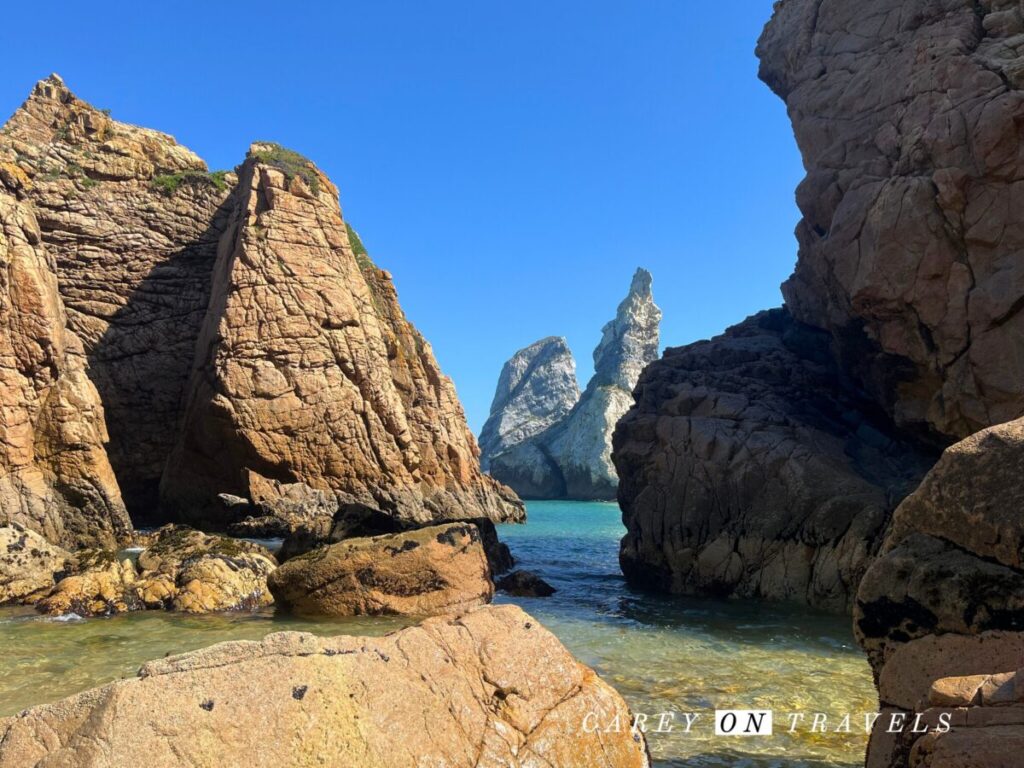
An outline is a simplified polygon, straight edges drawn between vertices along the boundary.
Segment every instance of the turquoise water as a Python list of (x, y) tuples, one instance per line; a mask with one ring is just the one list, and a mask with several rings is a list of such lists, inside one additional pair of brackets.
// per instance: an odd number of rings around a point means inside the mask
[[(793, 711), (826, 712), (837, 721), (842, 713), (874, 710), (874, 694), (868, 667), (852, 641), (849, 620), (785, 608), (748, 603), (689, 600), (644, 594), (628, 589), (617, 567), (617, 543), (622, 531), (617, 505), (576, 502), (529, 502), (527, 525), (500, 526), (500, 536), (509, 543), (520, 567), (536, 570), (560, 591), (550, 598), (498, 598), (497, 602), (516, 602), (545, 624), (584, 662), (592, 666), (627, 699), (633, 710), (654, 716), (664, 711), (696, 712), (699, 716), (690, 734), (683, 734), (680, 715), (675, 733), (647, 733), (652, 753), (658, 766), (820, 767), (861, 765), (866, 738), (863, 734), (785, 734), (784, 714)], [(382, 634), (404, 625), (401, 620), (376, 618), (301, 621), (267, 611), (254, 614), (226, 614), (194, 617), (151, 611), (104, 619), (57, 621), (24, 609), (0, 609), (0, 717), (134, 673), (143, 661), (232, 639), (258, 639), (270, 632), (296, 628), (321, 634)], [(714, 707), (740, 709), (771, 708), (777, 711), (775, 737), (713, 738), (710, 721)]]
[[(874, 712), (876, 700), (869, 667), (853, 640), (850, 619), (774, 605), (658, 596), (629, 589), (623, 579), (617, 563), (618, 541), (623, 532), (618, 506), (610, 503), (564, 502), (529, 502), (527, 526), (499, 525), (499, 534), (511, 547), (518, 566), (535, 570), (559, 590), (553, 597), (513, 599), (555, 633), (580, 660), (592, 666), (627, 699), (633, 711), (651, 715), (675, 709), (677, 726), (673, 733), (646, 733), (652, 754), (659, 766), (709, 766), (777, 767), (862, 766), (866, 735), (852, 727), (852, 733), (810, 733), (803, 727), (788, 735), (789, 712), (825, 712), (827, 731), (847, 713)], [(727, 738), (713, 736), (713, 709), (774, 709), (775, 735), (768, 737)], [(690, 734), (682, 733), (682, 712), (698, 713)]]

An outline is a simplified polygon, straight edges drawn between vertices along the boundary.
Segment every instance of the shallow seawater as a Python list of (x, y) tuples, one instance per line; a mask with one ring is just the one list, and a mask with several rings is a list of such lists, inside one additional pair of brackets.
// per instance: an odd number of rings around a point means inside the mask
[[(796, 734), (787, 734), (789, 712), (826, 713), (831, 730), (845, 713), (873, 712), (875, 699), (868, 666), (852, 639), (849, 620), (785, 607), (749, 603), (670, 598), (633, 591), (625, 583), (617, 566), (617, 545), (622, 532), (617, 505), (579, 502), (529, 502), (527, 525), (499, 526), (501, 537), (509, 543), (520, 567), (534, 569), (560, 591), (550, 598), (498, 598), (497, 602), (516, 602), (545, 624), (581, 660), (593, 667), (626, 698), (634, 712), (655, 715), (677, 711), (674, 732), (646, 734), (657, 766), (825, 767), (862, 765), (866, 737), (853, 720), (852, 733), (809, 733), (811, 714)], [(272, 631), (299, 630), (321, 634), (383, 634), (403, 626), (401, 620), (377, 618), (301, 620), (266, 612), (191, 617), (163, 612), (144, 612), (103, 619), (62, 620), (40, 617), (27, 609), (0, 609), (0, 717), (135, 673), (142, 662), (232, 639), (259, 639)], [(712, 721), (714, 708), (775, 710), (774, 737), (714, 737)], [(684, 733), (683, 711), (699, 714), (689, 734)]]
[[(616, 504), (573, 502), (529, 502), (526, 526), (499, 525), (499, 534), (511, 547), (518, 566), (535, 570), (559, 590), (553, 597), (514, 600), (542, 622), (582, 661), (592, 666), (625, 697), (634, 713), (648, 713), (652, 727), (659, 713), (676, 711), (674, 732), (646, 734), (657, 766), (716, 766), (785, 767), (862, 766), (865, 746), (864, 715), (877, 709), (869, 666), (853, 639), (850, 619), (817, 613), (791, 606), (659, 596), (629, 589), (617, 564), (618, 541), (623, 532)], [(715, 737), (713, 723), (715, 709), (773, 709), (775, 735), (762, 737)], [(814, 713), (826, 714), (825, 733), (810, 733)], [(808, 712), (794, 734), (787, 733), (793, 712)], [(845, 713), (853, 713), (849, 733), (834, 733)], [(684, 733), (684, 712), (698, 713), (689, 734)]]

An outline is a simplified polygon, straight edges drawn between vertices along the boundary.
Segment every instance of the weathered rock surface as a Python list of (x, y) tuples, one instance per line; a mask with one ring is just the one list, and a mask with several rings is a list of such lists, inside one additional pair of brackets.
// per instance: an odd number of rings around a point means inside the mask
[(519, 351), (503, 365), (490, 410), (490, 414), (480, 433), (481, 467), (488, 471), (491, 457), (541, 432), (565, 418), (580, 398), (575, 362), (564, 337), (546, 337)]
[(363, 253), (358, 259), (341, 216), (335, 186), (305, 159), (273, 145), (256, 144), (242, 168), (228, 228), (222, 236), (209, 310), (201, 333), (183, 428), (161, 484), (163, 501), (184, 519), (230, 523), (216, 497), (224, 492), (254, 500), (253, 476), (331, 493), (340, 504), (361, 504), (411, 522), (481, 516), (519, 520), (524, 510), (513, 494), (479, 471), (478, 452), (451, 383), (439, 370), (429, 346), (404, 318), (388, 274), (373, 267)]
[(43, 242), (37, 218), (28, 197), (34, 186), (21, 168), (0, 149), (0, 524), (18, 523), (39, 533), (54, 544), (70, 547), (81, 545), (112, 546), (130, 534), (131, 526), (103, 446), (107, 438), (102, 406), (96, 390), (86, 375), (86, 364), (80, 340), (68, 328), (52, 259)]
[(165, 134), (115, 121), (104, 112), (77, 98), (56, 75), (38, 83), (26, 103), (8, 120), (0, 137), (0, 155), (9, 157), (33, 179), (27, 196), (34, 206), (42, 240), (54, 259), (69, 326), (84, 343), (90, 378), (102, 398), (109, 434), (108, 455), (127, 505), (138, 518), (151, 517), (156, 508), (158, 484), (179, 425), (199, 329), (206, 312), (218, 237), (226, 222), (224, 207), (233, 175), (208, 173), (202, 160)]
[(903, 425), (929, 431), (949, 441), (1024, 414), (1024, 311), (1024, 265), (1019, 258), (1024, 236), (1018, 224), (1022, 161), (1019, 123), (1024, 116), (1024, 23), (1017, 5), (1001, 1), (873, 0), (857, 4), (786, 0), (778, 5), (758, 44), (762, 79), (785, 100), (807, 173), (796, 194), (803, 217), (797, 229), (800, 251), (794, 275), (782, 286), (787, 306), (797, 320), (830, 330), (844, 369)]
[(357, 765), (370, 768), (435, 765), (463, 768), (548, 765), (563, 768), (644, 768), (649, 765), (644, 740), (625, 729), (620, 733), (589, 733), (580, 728), (585, 714), (595, 712), (600, 722), (631, 720), (625, 702), (590, 669), (576, 661), (550, 632), (513, 605), (476, 610), (458, 618), (434, 619), (383, 638), (320, 638), (304, 633), (277, 633), (259, 642), (234, 642), (145, 664), (136, 679), (124, 680), (0, 721), (0, 764), (107, 768), (138, 764), (160, 768), (184, 765), (236, 765), (267, 766), (319, 764)]
[[(112, 547), (127, 525), (120, 493), (139, 519), (166, 521), (170, 515), (219, 529), (258, 516), (264, 528), (286, 533), (314, 513), (306, 499), (297, 511), (288, 490), (299, 487), (324, 496), (317, 514), (330, 518), (340, 505), (363, 504), (418, 523), (457, 518), (523, 519), (523, 507), (513, 493), (480, 472), (477, 448), (450, 380), (442, 375), (427, 344), (404, 317), (388, 274), (374, 267), (340, 215), (335, 188), (303, 158), (273, 145), (262, 145), (242, 168), (243, 184), (233, 172), (209, 172), (202, 160), (163, 133), (120, 123), (73, 95), (58, 76), (41, 81), (0, 133), (5, 262), (11, 262), (2, 291), (14, 293), (4, 305), (12, 348), (4, 355), (5, 419), (10, 431), (8, 456), (0, 457), (0, 515), (26, 523), (60, 544)], [(251, 478), (282, 487), (280, 505), (267, 505)], [(262, 509), (256, 513), (217, 500), (232, 495)]]
[(636, 405), (620, 422), (614, 438), (616, 464), (620, 474), (619, 499), (627, 532), (621, 543), (620, 560), (624, 572), (633, 583), (679, 593), (704, 593), (791, 600), (837, 611), (849, 610), (857, 586), (879, 544), (893, 505), (917, 483), (935, 457), (902, 437), (879, 408), (845, 390), (830, 351), (828, 334), (794, 321), (783, 309), (758, 314), (711, 340), (671, 349), (645, 370), (636, 389)]
[[(1024, 571), (1020, 560), (1024, 534), (1024, 519), (1019, 515), (1021, 469), (1024, 458), (1024, 419), (990, 427), (948, 448), (919, 486), (895, 511), (879, 557), (871, 566), (858, 588), (855, 612), (855, 632), (875, 671), (882, 703), (911, 713), (939, 678), (958, 677), (958, 686), (946, 685), (931, 694), (930, 705), (961, 706), (952, 700), (965, 691), (971, 677), (1017, 670), (1024, 652)], [(894, 747), (879, 734), (873, 737), (870, 764), (898, 768), (909, 765), (996, 765), (983, 759), (995, 731), (964, 736), (930, 736), (913, 744), (916, 735), (905, 731)], [(961, 762), (968, 748), (981, 750), (971, 763)], [(986, 713), (985, 724), (996, 725)], [(968, 711), (968, 722), (979, 717)], [(1024, 728), (1024, 716), (1015, 727)]]
[(300, 615), (317, 616), (344, 616), (370, 614), (414, 615), (423, 616), (461, 610), (489, 602), (494, 590), (486, 556), (478, 529), (470, 523), (452, 523), (382, 536), (350, 539), (316, 549), (288, 560), (270, 576), (268, 583), (277, 603)]
[(498, 580), (495, 586), (500, 590), (515, 596), (540, 597), (552, 596), (557, 590), (545, 581), (537, 574), (531, 571), (523, 570), (516, 570)]
[(0, 605), (16, 602), (28, 602), (50, 590), (56, 582), (71, 572), (74, 566), (73, 556), (67, 551), (49, 544), (42, 536), (16, 523), (0, 527)]
[(618, 420), (632, 405), (632, 390), (645, 366), (657, 357), (661, 311), (653, 302), (651, 274), (639, 268), (633, 277), (629, 292), (618, 308), (615, 318), (603, 327), (601, 340), (594, 352), (594, 374), (576, 405), (564, 419), (536, 435), (513, 445), (490, 459), (490, 473), (525, 498), (614, 499), (616, 494), (617, 476), (611, 457), (612, 433)]
[(256, 610), (272, 603), (273, 599), (267, 586), (267, 578), (277, 565), (276, 559), (266, 548), (252, 542), (207, 534), (181, 526), (165, 526), (149, 538), (147, 547), (134, 562), (111, 551), (92, 551), (81, 554), (75, 565), (75, 573), (62, 579), (35, 605), (41, 612), (57, 615), (73, 613), (83, 617), (105, 615), (148, 609), (168, 609), (191, 613), (237, 610)]

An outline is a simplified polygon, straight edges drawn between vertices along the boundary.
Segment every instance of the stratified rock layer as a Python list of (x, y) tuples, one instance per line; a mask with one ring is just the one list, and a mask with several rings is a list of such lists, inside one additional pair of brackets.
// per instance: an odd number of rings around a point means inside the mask
[(522, 518), (523, 510), (515, 495), (479, 472), (478, 450), (450, 381), (441, 374), (429, 346), (403, 317), (390, 276), (354, 253), (332, 183), (305, 159), (273, 145), (256, 144), (242, 168), (229, 225), (221, 240), (210, 303), (199, 341), (183, 427), (162, 481), (162, 500), (185, 520), (231, 524), (217, 496), (224, 493), (253, 499), (253, 476), (332, 492), (342, 504), (358, 504), (381, 509), (399, 519), (418, 522), (480, 516), (501, 520)]
[(649, 764), (643, 737), (624, 728), (617, 732), (583, 730), (584, 717), (592, 712), (599, 722), (631, 722), (624, 700), (589, 668), (577, 662), (549, 632), (515, 606), (479, 609), (459, 618), (434, 619), (383, 638), (318, 638), (304, 633), (277, 633), (259, 642), (233, 642), (145, 664), (136, 679), (121, 681), (0, 721), (0, 764), (111, 768), (132, 764), (166, 768), (184, 765), (250, 765), (258, 768), (288, 765), (348, 765), (375, 768), (433, 765), (461, 768), (556, 766), (565, 768), (646, 768)]
[(803, 218), (797, 228), (800, 251), (794, 275), (782, 286), (787, 306), (797, 319), (830, 331), (845, 371), (857, 381), (902, 424), (931, 432), (948, 441), (1024, 414), (1024, 260), (1024, 231), (1021, 227), (1021, 121), (1024, 117), (1024, 20), (1017, 4), (993, 0), (869, 0), (857, 3), (787, 0), (779, 3), (758, 44), (762, 78), (785, 100), (807, 173), (796, 194)]
[(646, 368), (636, 389), (636, 405), (621, 421), (615, 435), (615, 459), (620, 475), (619, 497), (627, 532), (621, 543), (620, 561), (624, 572), (634, 583), (678, 593), (704, 593), (790, 600), (838, 611), (849, 610), (858, 583), (876, 550), (893, 505), (915, 485), (933, 459), (902, 438), (879, 409), (842, 389), (825, 333), (794, 321), (783, 309), (758, 314), (714, 339), (667, 350), (662, 359)]
[(519, 351), (503, 365), (489, 414), (480, 434), (481, 464), (484, 470), (488, 470), (491, 457), (541, 432), (565, 418), (580, 398), (575, 363), (565, 338), (560, 337), (546, 337)]
[(80, 340), (66, 326), (66, 317), (52, 260), (45, 247), (35, 213), (27, 197), (33, 184), (19, 166), (6, 162), (0, 152), (0, 524), (18, 523), (43, 535), (49, 542), (68, 547), (81, 545), (114, 546), (130, 534), (131, 528), (104, 446), (107, 437), (100, 397), (86, 374), (86, 363)]
[(645, 366), (657, 358), (661, 312), (653, 302), (651, 274), (639, 268), (633, 277), (628, 294), (618, 307), (616, 316), (602, 328), (602, 339), (594, 351), (594, 374), (576, 405), (564, 419), (532, 437), (511, 446), (490, 460), (490, 473), (525, 498), (614, 499), (618, 480), (611, 456), (612, 434), (618, 420), (632, 405), (632, 390)]

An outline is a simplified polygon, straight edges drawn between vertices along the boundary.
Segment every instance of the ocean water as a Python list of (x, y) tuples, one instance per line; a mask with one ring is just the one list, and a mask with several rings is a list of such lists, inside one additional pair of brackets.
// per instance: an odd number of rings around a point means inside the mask
[[(626, 698), (634, 712), (649, 714), (652, 725), (661, 712), (676, 712), (673, 732), (646, 733), (656, 766), (812, 767), (861, 765), (867, 738), (856, 723), (876, 707), (868, 665), (852, 640), (849, 620), (786, 607), (739, 602), (670, 598), (633, 591), (624, 583), (617, 566), (617, 544), (622, 532), (617, 505), (579, 502), (529, 502), (527, 524), (498, 527), (521, 567), (537, 571), (559, 591), (551, 598), (498, 598), (495, 602), (515, 602), (535, 616), (581, 660), (593, 667)], [(0, 717), (119, 678), (133, 676), (143, 661), (232, 639), (258, 639), (273, 631), (304, 630), (322, 634), (383, 634), (403, 626), (403, 620), (384, 618), (299, 620), (269, 612), (191, 617), (155, 611), (88, 620), (44, 618), (27, 609), (0, 609)], [(713, 709), (774, 709), (776, 733), (769, 737), (714, 737)], [(809, 731), (813, 713), (826, 714), (825, 733)], [(794, 734), (787, 733), (791, 712), (808, 713)], [(845, 713), (853, 713), (851, 733), (834, 732)], [(686, 712), (698, 714), (689, 733), (684, 732)]]

